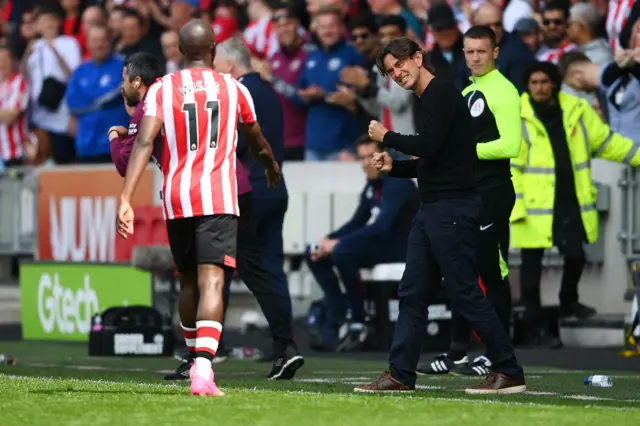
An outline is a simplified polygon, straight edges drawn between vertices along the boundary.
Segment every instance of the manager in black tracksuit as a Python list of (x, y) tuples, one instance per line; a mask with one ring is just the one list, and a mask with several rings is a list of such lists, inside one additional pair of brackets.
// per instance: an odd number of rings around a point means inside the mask
[(472, 120), (464, 98), (454, 86), (433, 75), (425, 66), (425, 58), (417, 43), (407, 38), (398, 38), (389, 43), (378, 55), (378, 66), (381, 72), (391, 76), (396, 83), (408, 90), (412, 90), (420, 97), (418, 134), (404, 135), (389, 131), (377, 122), (370, 122), (369, 133), (371, 138), (406, 154), (420, 157), (414, 160), (392, 161), (387, 152), (373, 155), (378, 167), (396, 177), (417, 177), (422, 204), (413, 222), (408, 241), (406, 267), (398, 289), (400, 308), (390, 353), (390, 369), (374, 382), (354, 388), (363, 392), (407, 391), (415, 389), (416, 369), (425, 336), (428, 308), (444, 278), (454, 309), (466, 318), (487, 347), (487, 353), (493, 364), (493, 370), (483, 382), (465, 390), (471, 394), (491, 394), (520, 393), (526, 390), (524, 374), (515, 357), (514, 349), (492, 306), (483, 294), (478, 284), (475, 247), (480, 201), (475, 194), (474, 171), (477, 156)]
[[(482, 208), (478, 218), (477, 265), (481, 286), (494, 308), (504, 328), (508, 331), (511, 314), (511, 298), (507, 265), (510, 229), (509, 218), (515, 202), (515, 194), (510, 171), (510, 158), (515, 158), (520, 154), (522, 137), (520, 113), (521, 109), (520, 96), (517, 89), (496, 67), (498, 52), (495, 34), (490, 28), (483, 26), (473, 26), (464, 34), (464, 51), (468, 68), (472, 71), (471, 83), (462, 92), (471, 115), (478, 159), (475, 169), (476, 191), (481, 200)], [(444, 374), (450, 372), (457, 375), (487, 375), (491, 366), (490, 361), (483, 355), (469, 363), (466, 353), (471, 331), (467, 321), (454, 310), (452, 318), (452, 338), (449, 351), (418, 367), (418, 374)]]

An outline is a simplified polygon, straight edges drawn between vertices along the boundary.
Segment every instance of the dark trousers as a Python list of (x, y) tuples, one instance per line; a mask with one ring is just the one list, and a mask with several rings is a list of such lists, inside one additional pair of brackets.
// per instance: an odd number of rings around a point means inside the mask
[(269, 274), (271, 284), (279, 298), (279, 305), (291, 318), (292, 313), (292, 309), (287, 277), (284, 270), (283, 227), (284, 218), (288, 207), (288, 198), (266, 198), (258, 197), (254, 193), (254, 213), (255, 221), (260, 248), (260, 255), (263, 263)]
[[(476, 242), (477, 246), (476, 255), (478, 272), (485, 294), (493, 306), (503, 327), (508, 333), (511, 313), (511, 296), (510, 285), (506, 276), (503, 280), (500, 265), (500, 257), (507, 261), (508, 257), (509, 235), (509, 217), (515, 202), (515, 191), (510, 181), (505, 187), (483, 192), (480, 196), (481, 202), (481, 211), (478, 222), (479, 224)], [(471, 329), (468, 323), (460, 313), (454, 311), (452, 317), (452, 336), (451, 349), (457, 351), (466, 351)]]
[(426, 334), (426, 326), (429, 306), (434, 299), (443, 278), (454, 310), (463, 316), (487, 347), (487, 355), (494, 367), (494, 371), (515, 378), (522, 378), (523, 372), (516, 359), (513, 347), (492, 306), (479, 287), (476, 263), (475, 243), (477, 235), (480, 200), (476, 197), (455, 199), (446, 199), (435, 202), (422, 204), (412, 224), (412, 229), (408, 239), (406, 267), (398, 289), (399, 303), (399, 313), (390, 352), (389, 363), (393, 377), (406, 385), (413, 386), (416, 380), (416, 369)]
[[(275, 353), (279, 355), (289, 346), (293, 346), (292, 318), (290, 312), (281, 304), (281, 298), (272, 282), (272, 278), (266, 268), (260, 255), (260, 247), (256, 225), (252, 194), (248, 192), (239, 196), (240, 216), (238, 222), (237, 245), (237, 270), (240, 277), (255, 297), (266, 318), (271, 330)], [(225, 314), (228, 304), (230, 283), (232, 272), (226, 275), (224, 299)]]
[(76, 156), (75, 142), (74, 138), (66, 134), (48, 132), (51, 139), (52, 153), (53, 160), (57, 164), (71, 164), (75, 162)]
[[(359, 272), (359, 268), (366, 268), (382, 263), (403, 262), (406, 254), (406, 241), (399, 241), (397, 236), (385, 235), (385, 236), (340, 242), (335, 246), (331, 255), (313, 262), (310, 255), (310, 249), (306, 250), (306, 257), (309, 268), (324, 293), (324, 302), (332, 325), (339, 325), (344, 322), (347, 308), (351, 308), (352, 319), (357, 322), (363, 322), (365, 318), (364, 301), (364, 294)], [(346, 291), (346, 300), (342, 292), (338, 277), (334, 271), (334, 266), (338, 271)]]
[[(520, 276), (521, 294), (521, 301), (525, 307), (526, 315), (529, 321), (536, 321), (540, 314), (541, 307), (540, 284), (542, 272), (542, 260), (545, 249), (521, 249), (521, 272)], [(559, 296), (560, 304), (566, 306), (578, 301), (578, 286), (586, 261), (585, 254), (581, 244), (576, 244), (568, 247), (564, 252), (564, 260), (563, 271)]]

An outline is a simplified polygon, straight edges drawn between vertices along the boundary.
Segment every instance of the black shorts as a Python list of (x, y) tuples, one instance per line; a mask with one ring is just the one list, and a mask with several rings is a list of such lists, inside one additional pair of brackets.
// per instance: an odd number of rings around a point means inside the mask
[(170, 247), (178, 272), (184, 272), (194, 270), (200, 265), (204, 264), (211, 265), (216, 265), (223, 268), (236, 268), (237, 217), (232, 215), (224, 214), (167, 220), (167, 229)]

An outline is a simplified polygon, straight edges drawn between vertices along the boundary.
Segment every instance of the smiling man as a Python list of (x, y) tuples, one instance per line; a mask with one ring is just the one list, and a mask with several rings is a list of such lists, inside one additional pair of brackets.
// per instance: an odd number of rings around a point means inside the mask
[[(504, 328), (508, 333), (511, 311), (511, 298), (506, 261), (508, 256), (509, 236), (509, 217), (515, 202), (515, 194), (511, 178), (509, 159), (519, 156), (521, 146), (520, 97), (518, 91), (508, 79), (495, 68), (499, 51), (495, 34), (488, 26), (473, 26), (464, 35), (464, 53), (467, 65), (472, 74), (472, 83), (462, 92), (471, 115), (478, 159), (474, 173), (476, 191), (480, 198), (481, 206), (477, 231), (477, 265), (481, 288), (492, 303)], [(452, 339), (449, 352), (438, 356), (418, 369), (419, 374), (438, 374), (487, 375), (491, 365), (487, 356), (481, 356), (468, 364), (466, 354), (470, 334), (470, 330), (467, 320), (454, 309), (452, 320)]]
[(375, 153), (373, 159), (377, 168), (393, 177), (417, 178), (422, 204), (413, 222), (408, 239), (405, 271), (398, 287), (399, 311), (389, 358), (390, 369), (373, 382), (354, 388), (360, 392), (411, 391), (415, 389), (416, 369), (424, 341), (429, 306), (444, 279), (453, 304), (486, 344), (488, 356), (495, 367), (483, 382), (465, 390), (470, 394), (496, 394), (519, 393), (526, 391), (524, 374), (516, 359), (513, 347), (491, 304), (484, 296), (478, 284), (475, 243), (479, 224), (480, 199), (476, 196), (474, 171), (477, 158), (473, 121), (464, 98), (454, 86), (439, 76), (434, 76), (425, 58), (425, 54), (415, 42), (407, 38), (397, 38), (383, 48), (378, 57), (377, 64), (381, 73), (388, 75), (400, 86), (415, 93), (419, 97), (418, 134), (406, 135), (387, 130), (380, 122), (372, 121), (369, 127), (369, 135), (371, 139), (401, 152), (419, 158), (404, 161), (392, 160), (387, 152)]

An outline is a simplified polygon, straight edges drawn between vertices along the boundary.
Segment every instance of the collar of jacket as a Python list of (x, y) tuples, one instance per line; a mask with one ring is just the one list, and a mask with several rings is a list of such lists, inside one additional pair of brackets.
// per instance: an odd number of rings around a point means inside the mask
[(499, 76), (500, 72), (497, 68), (481, 76), (476, 77), (472, 76), (469, 77), (469, 80), (473, 83), (477, 84), (481, 84), (489, 81)]
[[(573, 129), (578, 123), (584, 111), (588, 106), (585, 100), (579, 98), (559, 91), (558, 100), (563, 113), (563, 120), (565, 129)], [(545, 128), (544, 127), (537, 116), (536, 118), (535, 112), (531, 104), (529, 94), (525, 92), (521, 97), (521, 118), (539, 127)]]

